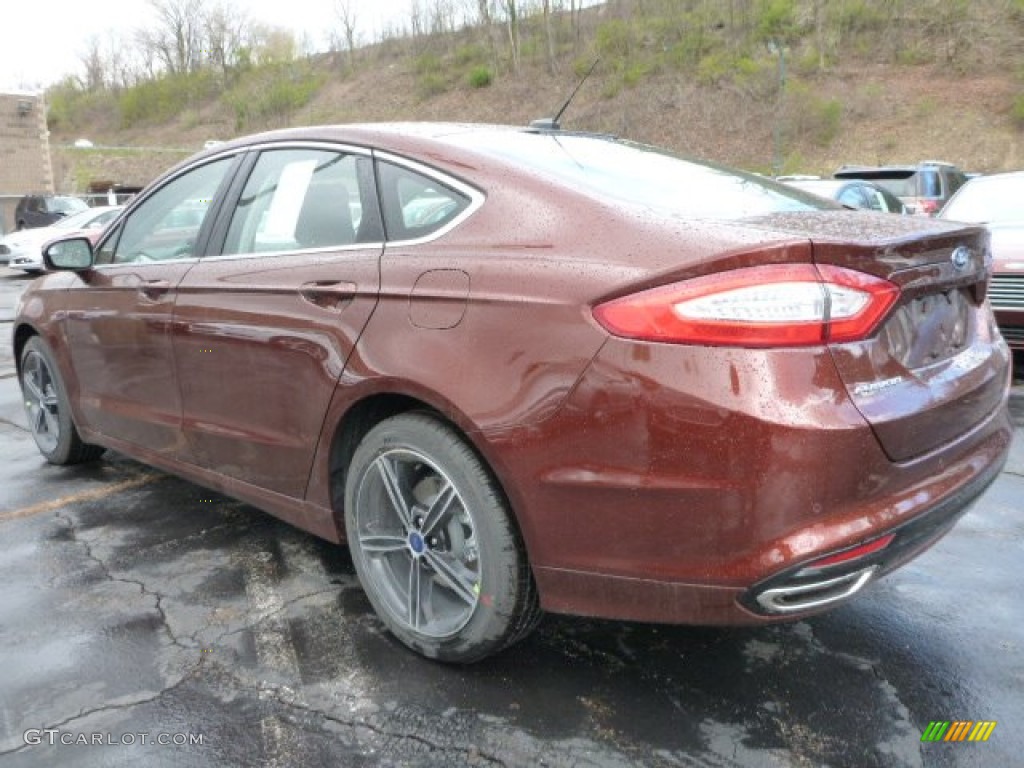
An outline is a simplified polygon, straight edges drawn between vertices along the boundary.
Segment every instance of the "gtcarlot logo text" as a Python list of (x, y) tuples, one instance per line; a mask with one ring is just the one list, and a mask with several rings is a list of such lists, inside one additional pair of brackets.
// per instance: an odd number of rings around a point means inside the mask
[(153, 734), (144, 732), (116, 734), (99, 732), (83, 733), (53, 729), (27, 729), (22, 736), (26, 745), (42, 745), (93, 746), (116, 745), (120, 746), (145, 745), (172, 746), (202, 746), (205, 742), (205, 734), (179, 733), (161, 733)]

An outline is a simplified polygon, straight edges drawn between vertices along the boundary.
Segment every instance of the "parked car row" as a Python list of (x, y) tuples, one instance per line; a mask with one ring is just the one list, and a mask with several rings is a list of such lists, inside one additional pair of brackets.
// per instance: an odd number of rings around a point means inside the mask
[(811, 178), (783, 179), (789, 185), (807, 192), (831, 199), (851, 208), (873, 210), (878, 212), (904, 214), (909, 212), (902, 201), (882, 187), (864, 180), (846, 180)]
[[(989, 175), (967, 174), (952, 164), (934, 161), (914, 165), (872, 166), (848, 166), (836, 171), (833, 180), (810, 176), (789, 176), (778, 179), (796, 188), (834, 200), (853, 208), (933, 215), (941, 219), (986, 225), (990, 233), (993, 274), (988, 293), (1000, 329), (1011, 347), (1024, 354), (1024, 171)], [(893, 200), (898, 203), (902, 211), (893, 208)]]
[(857, 179), (870, 181), (897, 197), (906, 205), (909, 213), (915, 214), (934, 215), (967, 180), (966, 174), (954, 164), (936, 161), (927, 161), (911, 165), (863, 166), (845, 166), (834, 173), (836, 179)]
[(60, 219), (48, 226), (20, 230), (0, 239), (0, 263), (6, 263), (11, 267), (30, 272), (39, 272), (45, 268), (42, 253), (43, 248), (49, 241), (75, 233), (98, 236), (105, 226), (114, 219), (124, 206), (98, 206), (82, 210)]
[(24, 196), (18, 201), (15, 211), (15, 226), (17, 230), (21, 230), (48, 226), (70, 215), (86, 210), (88, 206), (84, 201), (76, 197), (64, 195), (30, 194)]

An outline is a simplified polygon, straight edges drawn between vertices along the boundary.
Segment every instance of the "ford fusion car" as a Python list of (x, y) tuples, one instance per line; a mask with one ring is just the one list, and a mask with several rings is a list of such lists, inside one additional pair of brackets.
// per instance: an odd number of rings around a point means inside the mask
[(524, 638), (543, 611), (655, 622), (738, 625), (792, 620), (839, 604), (943, 536), (998, 474), (1009, 450), (1009, 354), (986, 301), (989, 239), (983, 227), (849, 210), (770, 181), (612, 137), (538, 128), (410, 124), (319, 127), (262, 134), (219, 145), (184, 162), (150, 185), (96, 244), (70, 237), (46, 248), (50, 273), (24, 292), (14, 326), (14, 345), (32, 432), (43, 455), (54, 465), (92, 460), (109, 448), (241, 499), (330, 541), (347, 544), (366, 593), (383, 622), (404, 644), (430, 658), (469, 663)]

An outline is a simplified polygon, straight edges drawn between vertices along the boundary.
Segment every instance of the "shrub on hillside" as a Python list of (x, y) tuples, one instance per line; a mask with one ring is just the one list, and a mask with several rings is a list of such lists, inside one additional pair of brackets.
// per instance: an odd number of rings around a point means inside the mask
[(1014, 100), (1011, 110), (1011, 117), (1015, 125), (1020, 129), (1024, 130), (1024, 93), (1020, 93)]
[(490, 86), (493, 80), (493, 75), (490, 69), (485, 66), (477, 66), (472, 69), (469, 74), (469, 83), (474, 88), (482, 88)]
[(223, 95), (223, 101), (232, 108), (235, 114), (236, 129), (242, 130), (252, 123), (280, 121), (309, 103), (322, 85), (324, 75), (302, 61), (276, 62), (255, 67), (243, 75), (235, 85)]

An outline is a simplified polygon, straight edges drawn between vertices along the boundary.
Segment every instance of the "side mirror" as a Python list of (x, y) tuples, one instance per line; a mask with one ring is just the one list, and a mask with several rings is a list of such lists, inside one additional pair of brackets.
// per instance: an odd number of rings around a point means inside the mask
[(43, 251), (44, 262), (48, 268), (56, 270), (67, 270), (78, 271), (91, 269), (94, 257), (90, 240), (84, 237), (73, 237), (56, 241), (46, 245)]

